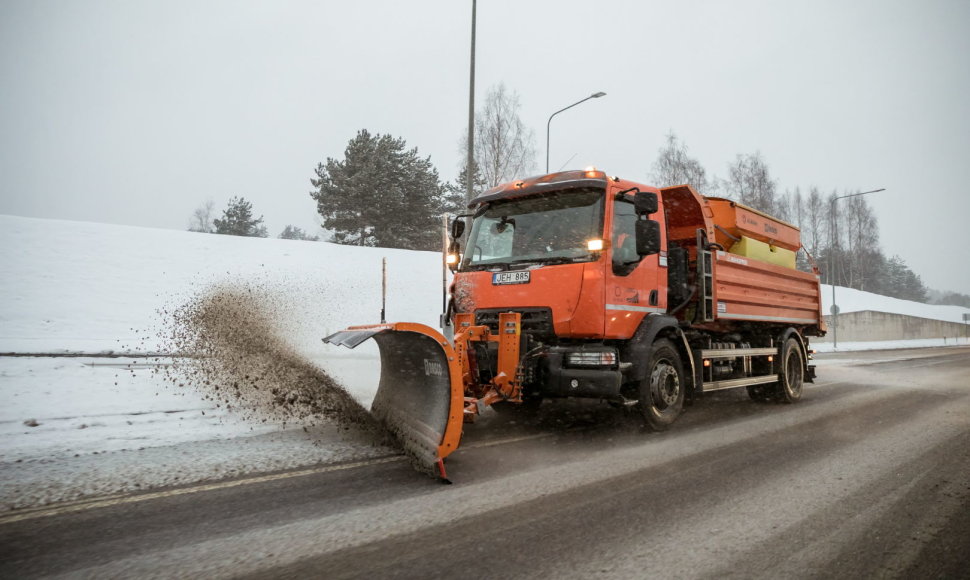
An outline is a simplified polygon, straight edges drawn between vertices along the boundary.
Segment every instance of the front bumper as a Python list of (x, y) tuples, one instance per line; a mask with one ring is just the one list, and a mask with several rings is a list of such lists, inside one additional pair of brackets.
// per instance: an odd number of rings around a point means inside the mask
[(539, 392), (545, 397), (579, 397), (586, 398), (619, 399), (622, 382), (622, 374), (617, 365), (596, 367), (571, 367), (566, 362), (568, 353), (580, 350), (584, 352), (595, 352), (599, 350), (616, 352), (608, 347), (584, 348), (550, 347), (544, 356), (544, 381), (539, 387)]

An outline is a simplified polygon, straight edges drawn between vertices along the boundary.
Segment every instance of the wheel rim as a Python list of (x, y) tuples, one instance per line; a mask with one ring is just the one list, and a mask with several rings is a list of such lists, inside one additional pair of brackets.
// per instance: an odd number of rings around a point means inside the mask
[(801, 358), (795, 347), (789, 351), (786, 363), (786, 388), (794, 395), (800, 394), (802, 387), (802, 379)]
[(668, 360), (664, 359), (657, 362), (652, 372), (650, 381), (652, 398), (654, 407), (660, 410), (666, 409), (675, 405), (679, 397), (680, 389), (680, 380), (676, 369)]

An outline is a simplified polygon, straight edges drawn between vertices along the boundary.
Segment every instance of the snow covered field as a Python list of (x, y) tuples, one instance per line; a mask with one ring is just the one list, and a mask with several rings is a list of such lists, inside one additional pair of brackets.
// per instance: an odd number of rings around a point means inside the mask
[[(361, 404), (370, 405), (380, 371), (375, 345), (366, 344), (353, 351), (321, 344), (321, 337), (349, 325), (380, 321), (381, 258), (388, 258), (388, 319), (416, 321), (435, 327), (441, 307), (441, 262), (437, 253), (340, 246), (327, 243), (244, 238), (112, 225), (0, 216), (0, 353), (72, 354), (64, 357), (0, 356), (0, 506), (11, 508), (154, 486), (224, 478), (254, 470), (264, 471), (375, 456), (391, 452), (351, 432), (321, 424), (304, 432), (302, 426), (242, 419), (193, 390), (164, 381), (167, 359), (143, 355), (166, 351), (167, 313), (215, 285), (242, 282), (272, 297), (275, 326), (280, 337), (300, 356), (339, 381)], [(842, 311), (880, 310), (960, 322), (963, 308), (922, 305), (840, 288), (837, 297)], [(896, 343), (839, 344), (839, 350), (915, 346), (908, 341)], [(828, 302), (831, 290), (822, 292)]]
[(243, 282), (274, 298), (273, 310), (280, 337), (305, 358), (341, 382), (365, 406), (372, 400), (380, 370), (376, 347), (367, 344), (353, 351), (321, 344), (320, 338), (347, 325), (380, 321), (381, 258), (388, 258), (388, 316), (435, 325), (440, 307), (440, 256), (436, 253), (349, 247), (301, 241), (244, 238), (121, 226), (0, 216), (0, 353), (131, 354), (120, 358), (64, 357), (0, 357), (0, 505), (9, 508), (120, 490), (225, 477), (254, 469), (271, 470), (390, 453), (333, 426), (317, 426), (304, 433), (302, 426), (244, 420), (231, 414), (193, 390), (168, 383), (156, 369), (168, 360), (138, 356), (166, 349), (160, 336), (169, 331), (166, 313), (214, 285)]

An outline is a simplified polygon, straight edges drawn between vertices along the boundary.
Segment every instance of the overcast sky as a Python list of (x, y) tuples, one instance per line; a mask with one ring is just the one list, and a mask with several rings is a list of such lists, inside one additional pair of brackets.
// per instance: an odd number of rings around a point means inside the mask
[[(308, 195), (314, 166), (328, 157), (342, 158), (345, 143), (360, 129), (402, 137), (437, 166), (443, 179), (454, 179), (463, 155), (457, 144), (467, 124), (468, 72), (471, 0), (266, 2), (164, 1), (2, 1), (0, 9), (0, 213), (29, 216), (185, 229), (193, 210), (210, 197), (220, 211), (233, 194), (249, 199), (275, 236), (288, 224), (317, 228), (315, 205)], [(931, 288), (970, 293), (970, 258), (965, 256), (970, 210), (970, 1), (701, 2), (481, 0), (478, 5), (477, 98), (498, 81), (520, 94), (522, 120), (536, 131), (537, 167), (544, 165), (546, 120), (550, 113), (599, 90), (608, 93), (557, 116), (552, 124), (551, 168), (595, 165), (612, 174), (644, 182), (666, 132), (674, 131), (709, 171), (721, 177), (736, 154), (761, 151), (782, 191), (796, 186), (849, 191), (888, 189), (868, 197), (880, 220), (882, 243), (888, 255), (900, 254)]]

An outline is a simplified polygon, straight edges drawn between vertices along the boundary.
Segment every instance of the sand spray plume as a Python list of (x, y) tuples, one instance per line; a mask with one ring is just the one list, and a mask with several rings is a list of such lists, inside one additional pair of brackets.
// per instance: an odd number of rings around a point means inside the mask
[(306, 428), (320, 422), (328, 422), (373, 433), (385, 445), (389, 439), (367, 410), (330, 376), (300, 355), (284, 338), (286, 329), (281, 327), (285, 312), (290, 306), (285, 297), (256, 282), (239, 282), (219, 285), (194, 296), (180, 306), (164, 312), (163, 332), (167, 351), (179, 354), (173, 365), (163, 370), (168, 381), (177, 386), (196, 388), (208, 399), (250, 420), (300, 423)]

